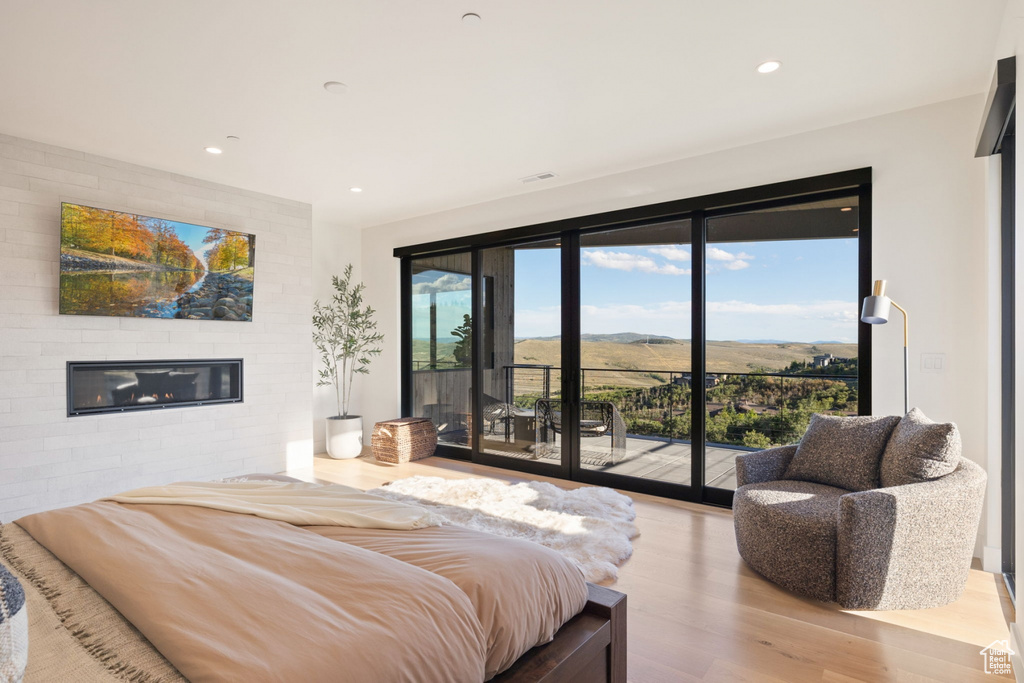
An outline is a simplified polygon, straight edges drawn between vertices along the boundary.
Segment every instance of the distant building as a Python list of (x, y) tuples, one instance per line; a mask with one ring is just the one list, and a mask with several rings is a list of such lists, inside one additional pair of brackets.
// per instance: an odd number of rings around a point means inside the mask
[[(672, 380), (673, 385), (689, 388), (692, 384), (692, 375), (688, 373), (679, 376), (675, 376)], [(722, 379), (727, 378), (727, 375), (707, 375), (705, 378), (705, 388), (713, 388), (719, 385)]]
[(836, 363), (847, 363), (852, 359), (846, 358), (840, 358), (830, 354), (824, 354), (822, 355), (817, 355), (813, 357), (812, 367), (819, 368), (823, 368)]

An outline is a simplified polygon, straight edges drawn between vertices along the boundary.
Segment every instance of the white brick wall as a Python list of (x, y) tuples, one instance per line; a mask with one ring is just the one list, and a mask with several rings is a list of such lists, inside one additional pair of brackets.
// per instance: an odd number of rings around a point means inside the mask
[[(312, 465), (311, 255), (311, 206), (0, 134), (0, 521), (7, 522), (32, 512), (87, 501), (128, 488), (185, 479), (206, 479), (258, 471), (272, 472)], [(248, 323), (58, 315), (59, 223), (62, 200), (257, 234), (257, 249), (253, 321)], [(68, 360), (111, 360), (199, 358), (244, 357), (244, 403), (119, 415), (66, 417), (65, 364)]]

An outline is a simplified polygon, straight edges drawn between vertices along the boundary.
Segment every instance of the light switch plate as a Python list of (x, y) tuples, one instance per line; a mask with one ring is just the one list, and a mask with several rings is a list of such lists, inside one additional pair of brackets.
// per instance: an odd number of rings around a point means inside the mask
[(939, 353), (921, 353), (921, 370), (925, 372), (944, 372), (946, 363), (945, 354)]

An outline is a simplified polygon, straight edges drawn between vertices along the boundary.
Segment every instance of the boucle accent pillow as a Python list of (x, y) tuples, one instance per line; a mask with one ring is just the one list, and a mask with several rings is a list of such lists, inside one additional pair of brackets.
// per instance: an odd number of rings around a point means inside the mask
[(22, 681), (27, 663), (28, 641), (28, 618), (24, 592), (19, 582), (4, 566), (0, 564), (0, 681), (18, 683)]
[(875, 417), (871, 416), (846, 417), (814, 414), (782, 479), (805, 481), (833, 486), (853, 491), (862, 491), (878, 488), (880, 459), (887, 442), (900, 418), (896, 416)]
[(962, 451), (961, 437), (955, 423), (934, 423), (917, 408), (913, 408), (897, 425), (886, 447), (881, 460), (880, 478), (881, 486), (885, 487), (916, 483), (937, 479), (953, 472), (959, 464)]

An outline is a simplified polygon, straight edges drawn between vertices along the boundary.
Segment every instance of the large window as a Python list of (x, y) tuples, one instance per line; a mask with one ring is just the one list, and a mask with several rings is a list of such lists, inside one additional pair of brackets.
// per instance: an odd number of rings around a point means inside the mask
[(815, 412), (849, 415), (870, 412), (869, 335), (858, 319), (858, 304), (870, 285), (870, 170), (855, 171), (396, 250), (403, 259), (405, 399), (407, 413), (432, 419), (439, 431), (439, 454), (548, 475), (705, 502), (729, 504), (734, 487), (736, 454), (797, 441)]
[(859, 408), (858, 377), (858, 248), (859, 216), (858, 197), (852, 196), (717, 216), (707, 221), (706, 272), (706, 357), (705, 485), (734, 490), (736, 483), (734, 463), (736, 452), (796, 443), (806, 430), (812, 414), (857, 415)]
[(407, 305), (411, 312), (412, 388), (412, 414), (430, 418), (437, 427), (439, 442), (464, 449), (470, 445), (468, 436), (471, 423), (472, 339), (472, 299), (471, 254), (464, 253), (451, 256), (417, 259), (413, 261), (411, 271), (411, 296)]
[(581, 238), (580, 261), (580, 468), (635, 478), (690, 485), (692, 471), (692, 342), (691, 295), (692, 253), (690, 220), (680, 220), (584, 234)]

